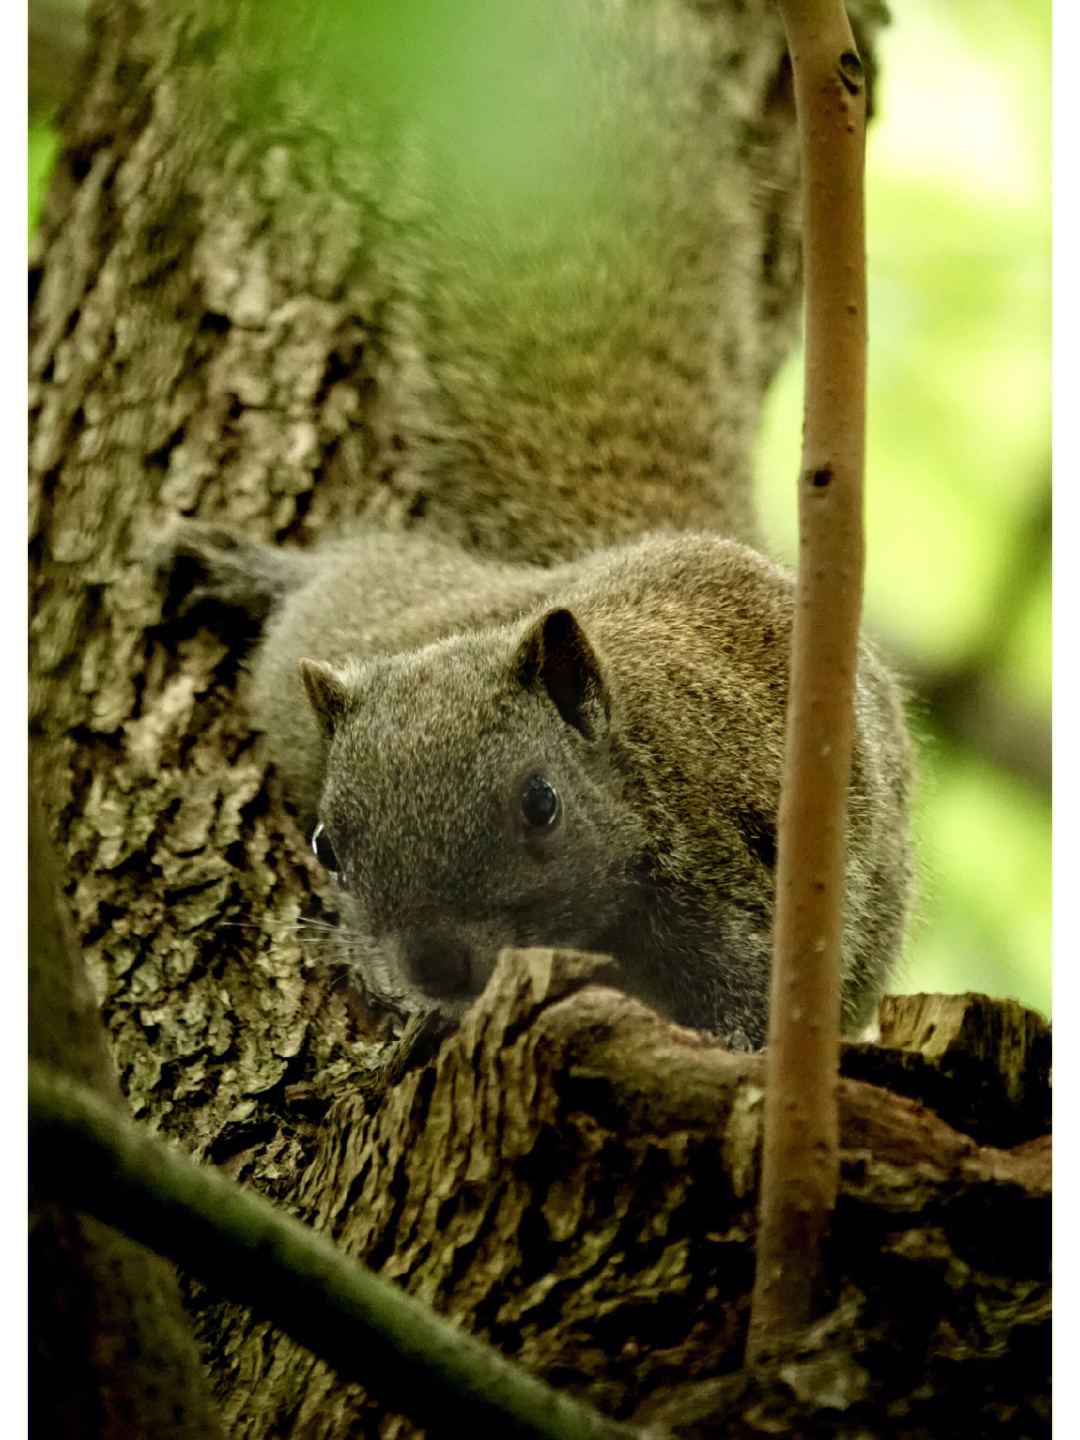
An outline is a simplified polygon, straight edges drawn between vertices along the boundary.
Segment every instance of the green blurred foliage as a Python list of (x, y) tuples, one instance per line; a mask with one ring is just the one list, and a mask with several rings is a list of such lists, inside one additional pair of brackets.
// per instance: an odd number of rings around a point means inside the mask
[[(1050, 556), (1031, 549), (1039, 518), (1050, 502), (1050, 4), (1042, 0), (922, 0), (898, 7), (880, 45), (880, 90), (867, 155), (870, 358), (867, 475), (867, 625), (902, 670), (922, 674), (949, 673), (970, 664), (986, 665), (998, 691), (1050, 722)], [(918, 826), (922, 903), (896, 988), (986, 991), (1018, 998), (1050, 1014), (1050, 797), (934, 733), (931, 722), (922, 744)], [(771, 392), (757, 456), (770, 544), (785, 559), (794, 556), (802, 355), (791, 357)]]
[(31, 116), (29, 126), (28, 180), (29, 184), (29, 232), (32, 237), (36, 228), (45, 187), (59, 151), (59, 137), (54, 127), (45, 119)]
[(1000, 996), (1013, 996), (1049, 1016), (1052, 1009), (1049, 964), (1051, 928), (1049, 885), (1051, 849), (1048, 802), (1043, 794), (986, 763), (970, 751), (936, 738), (931, 730), (923, 739), (924, 787), (916, 816), (922, 901), (905, 956), (892, 988), (898, 992), (976, 990)]
[(403, 120), (407, 132), (420, 130), (435, 159), (426, 164), (428, 185), (443, 171), (453, 172), (455, 196), (472, 194), (486, 212), (511, 208), (519, 195), (528, 202), (528, 215), (536, 217), (538, 196), (555, 210), (553, 221), (586, 211), (598, 186), (611, 185), (611, 154), (622, 144), (628, 111), (610, 105), (614, 50), (602, 49), (596, 26), (582, 23), (580, 5), (562, 0), (426, 0), (279, 0), (248, 9), (241, 36), (248, 82), (240, 103), (260, 108), (269, 86), (280, 93), (284, 77), (314, 96), (340, 127), (362, 113), (388, 137), (397, 133)]
[[(871, 340), (867, 515), (867, 625), (904, 671), (934, 674), (989, 660), (996, 684), (1050, 722), (1050, 555), (1032, 567), (1025, 533), (1048, 502), (1050, 463), (1050, 6), (1047, 0), (922, 0), (898, 7), (880, 46), (881, 74), (868, 152), (868, 236)], [(573, 137), (597, 133), (596, 57), (567, 32), (552, 40), (543, 5), (510, 6), (497, 45), (482, 3), (435, 4), (445, 23), (416, 25), (417, 5), (430, 17), (432, 0), (373, 1), (320, 9), (317, 25), (308, 5), (261, 7), (251, 53), (292, 57), (298, 80), (317, 75), (328, 107), (358, 95), (377, 108), (406, 93), (457, 159), (478, 189), (510, 201), (513, 181), (566, 197), (597, 181), (597, 158)], [(897, 989), (979, 990), (1012, 996), (1050, 1013), (1050, 797), (937, 733), (924, 721), (917, 826), (922, 900)], [(770, 548), (788, 560), (793, 556), (801, 397), (801, 356), (785, 365), (769, 398), (757, 456)], [(58, 140), (46, 122), (30, 123), (30, 223), (32, 231)], [(249, 103), (259, 104), (259, 66), (253, 63)]]

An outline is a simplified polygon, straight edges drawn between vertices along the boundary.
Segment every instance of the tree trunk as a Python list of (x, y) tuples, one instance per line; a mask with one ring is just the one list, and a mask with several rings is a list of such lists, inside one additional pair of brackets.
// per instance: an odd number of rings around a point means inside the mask
[[(31, 723), (48, 761), (38, 772), (78, 934), (132, 1112), (194, 1155), (222, 1166), (536, 1370), (613, 1410), (706, 1428), (740, 1400), (739, 1366), (751, 1267), (760, 1071), (609, 991), (571, 981), (544, 951), (508, 972), (432, 1060), (418, 1059), (376, 1105), (371, 1077), (388, 1045), (336, 966), (333, 936), (300, 920), (332, 920), (332, 899), (259, 756), (244, 710), (243, 637), (162, 622), (162, 599), (139, 555), (176, 512), (223, 519), (301, 545), (357, 520), (426, 526), (497, 554), (546, 560), (663, 525), (711, 524), (753, 538), (749, 453), (764, 389), (795, 333), (798, 292), (793, 111), (780, 24), (768, 0), (559, 0), (534, 6), (249, 5), (242, 0), (115, 0), (92, 14), (89, 70), (64, 122), (64, 153), (46, 201), (31, 268)], [(914, 1103), (849, 1084), (838, 1294), (870, 1338), (833, 1387), (852, 1406), (828, 1433), (872, 1433), (895, 1398), (943, 1388), (971, 1434), (977, 1405), (1021, 1435), (1041, 1424), (1047, 1301), (1044, 1151), (980, 1151)], [(312, 1437), (404, 1433), (403, 1425), (265, 1325), (201, 1292), (192, 1300), (229, 1433)], [(1000, 1201), (1030, 1244), (1000, 1260), (991, 1236)], [(934, 1396), (911, 1401), (881, 1433), (923, 1435)], [(879, 10), (858, 6), (863, 53)], [(812, 1413), (821, 1383), (794, 1383)]]
[[(31, 1184), (29, 1229), (30, 1319), (29, 1405), (35, 1433), (61, 1435), (71, 1440), (128, 1440), (135, 1435), (152, 1434), (164, 1440), (213, 1440), (222, 1433), (207, 1401), (205, 1380), (172, 1268), (125, 1236), (36, 1194)], [(123, 1107), (94, 1000), (68, 926), (55, 863), (44, 832), (41, 808), (31, 793), (29, 824), (29, 1024), (31, 1061), (82, 1085), (115, 1109)]]

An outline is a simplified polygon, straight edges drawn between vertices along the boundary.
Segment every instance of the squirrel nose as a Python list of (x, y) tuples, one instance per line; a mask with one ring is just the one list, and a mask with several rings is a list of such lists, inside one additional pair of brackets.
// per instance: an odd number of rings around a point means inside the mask
[(479, 939), (468, 927), (436, 921), (400, 936), (401, 953), (408, 980), (433, 999), (461, 999), (472, 998), (480, 993), (490, 967), (481, 964)]

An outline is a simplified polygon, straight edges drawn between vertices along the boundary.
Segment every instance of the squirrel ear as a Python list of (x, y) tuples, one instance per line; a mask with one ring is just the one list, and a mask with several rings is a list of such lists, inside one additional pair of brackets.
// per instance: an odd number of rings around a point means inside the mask
[(609, 732), (611, 713), (611, 696), (600, 662), (579, 622), (570, 610), (561, 607), (545, 614), (532, 624), (523, 638), (518, 654), (519, 675), (528, 688), (541, 684), (563, 719), (589, 740), (597, 740)]
[(344, 712), (348, 695), (347, 687), (340, 674), (328, 663), (305, 658), (299, 661), (300, 674), (315, 714), (327, 738), (331, 738), (340, 719)]

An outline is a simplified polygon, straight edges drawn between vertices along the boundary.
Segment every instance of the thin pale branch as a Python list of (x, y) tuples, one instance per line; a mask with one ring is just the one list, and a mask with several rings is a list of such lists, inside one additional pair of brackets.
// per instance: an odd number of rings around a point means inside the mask
[(177, 1263), (219, 1293), (252, 1308), (388, 1405), (429, 1429), (432, 1435), (486, 1433), (558, 1440), (632, 1440), (643, 1432), (612, 1421), (522, 1371), (492, 1348), (461, 1331), (336, 1249), (331, 1242), (214, 1171), (201, 1167), (121, 1117), (88, 1090), (40, 1066), (30, 1066), (31, 1174), (42, 1193), (93, 1215)]
[(836, 1196), (839, 1165), (837, 1086), (840, 1022), (841, 930), (847, 795), (850, 773), (863, 559), (862, 496), (865, 419), (866, 311), (863, 206), (865, 83), (842, 0), (779, 0), (792, 59), (800, 141), (806, 317), (805, 416), (799, 495), (800, 537), (785, 767), (782, 783), (760, 1222), (749, 1350), (752, 1359), (782, 1346), (824, 1308), (827, 1292), (824, 1252)]

